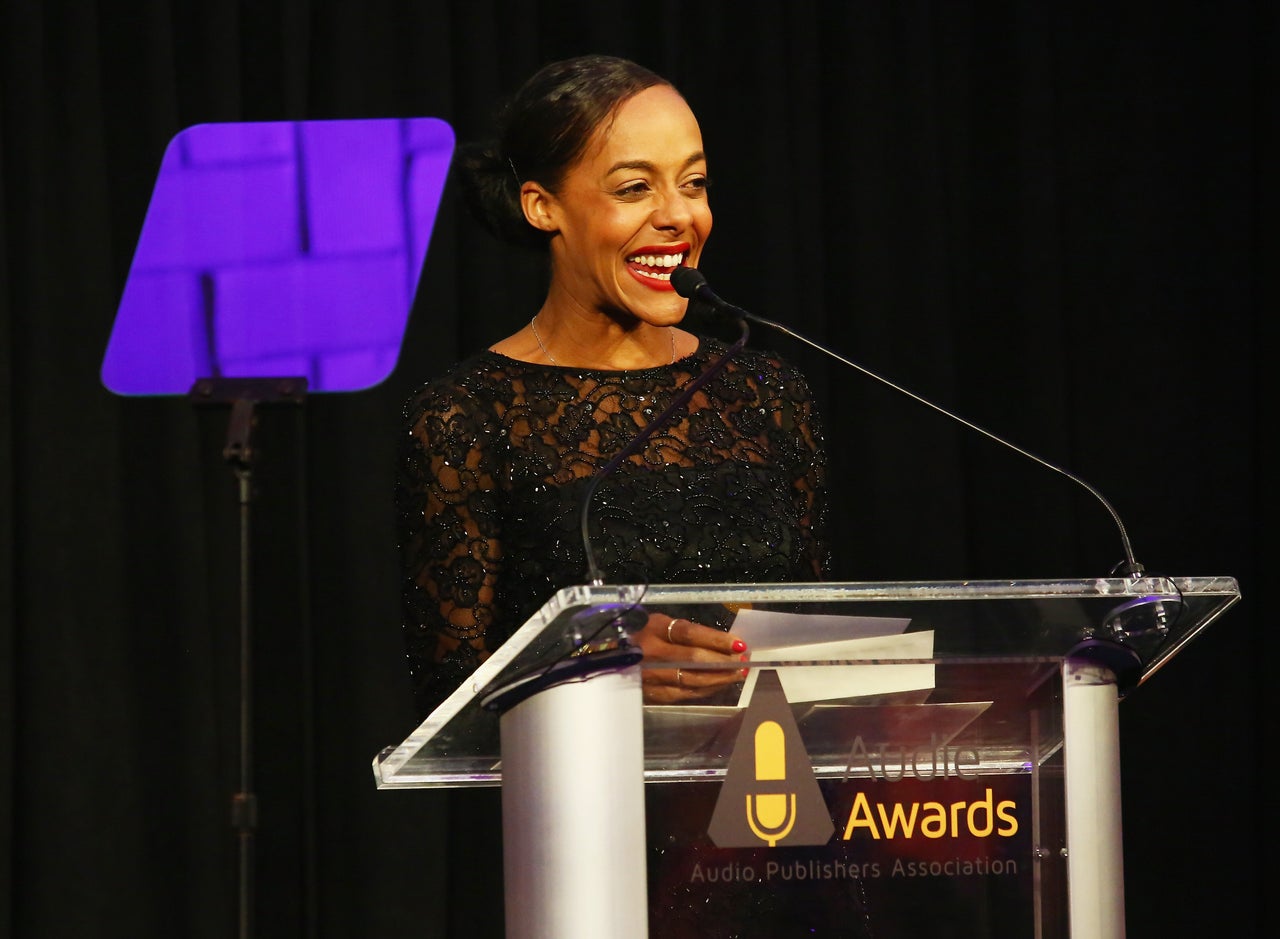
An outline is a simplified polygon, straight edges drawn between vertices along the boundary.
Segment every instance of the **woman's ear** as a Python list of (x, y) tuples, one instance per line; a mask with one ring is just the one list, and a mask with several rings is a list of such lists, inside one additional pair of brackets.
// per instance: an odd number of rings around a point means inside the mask
[(533, 227), (548, 233), (555, 233), (559, 228), (557, 213), (558, 206), (554, 195), (537, 182), (527, 180), (522, 186), (520, 194), (521, 205), (525, 218)]

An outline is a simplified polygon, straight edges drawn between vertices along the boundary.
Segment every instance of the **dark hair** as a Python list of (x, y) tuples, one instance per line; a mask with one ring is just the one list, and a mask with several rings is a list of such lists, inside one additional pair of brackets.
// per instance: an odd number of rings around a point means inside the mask
[(545, 249), (549, 236), (527, 223), (519, 202), (519, 187), (524, 180), (534, 180), (555, 193), (572, 164), (582, 156), (596, 129), (632, 96), (650, 87), (671, 84), (653, 72), (626, 59), (599, 55), (587, 55), (549, 64), (530, 77), (500, 113), (497, 139), (492, 142), (459, 146), (456, 159), (463, 196), (474, 215), (496, 236), (510, 243)]

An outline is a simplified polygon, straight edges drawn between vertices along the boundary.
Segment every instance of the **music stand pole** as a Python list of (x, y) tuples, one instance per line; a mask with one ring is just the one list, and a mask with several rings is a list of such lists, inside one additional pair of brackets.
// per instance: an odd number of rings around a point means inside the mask
[(252, 530), (253, 466), (256, 455), (252, 442), (252, 433), (256, 423), (256, 406), (261, 403), (302, 403), (307, 385), (306, 378), (263, 379), (241, 379), (201, 378), (193, 385), (190, 395), (199, 404), (229, 403), (231, 407), (227, 438), (222, 455), (231, 468), (238, 485), (239, 553), (239, 788), (232, 798), (231, 819), (238, 840), (238, 892), (237, 925), (239, 939), (252, 939), (254, 917), (254, 846), (258, 817), (257, 800), (253, 785), (254, 763), (253, 730)]

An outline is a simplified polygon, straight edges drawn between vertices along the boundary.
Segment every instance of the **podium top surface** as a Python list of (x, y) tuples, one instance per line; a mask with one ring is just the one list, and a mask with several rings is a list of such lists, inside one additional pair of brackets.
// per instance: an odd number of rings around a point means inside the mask
[[(1132, 665), (1123, 686), (1132, 692), (1241, 597), (1235, 578), (1218, 576), (940, 582), (576, 586), (559, 591), (399, 745), (384, 748), (373, 761), (379, 789), (496, 785), (501, 782), (499, 714), (481, 703), (497, 690), (541, 674), (572, 657), (582, 640), (582, 614), (597, 608), (642, 605), (645, 610), (729, 626), (735, 633), (753, 627), (772, 640), (752, 643), (751, 671), (770, 667), (791, 677), (787, 694), (800, 719), (816, 766), (829, 745), (834, 763), (854, 725), (900, 736), (915, 726), (953, 737), (976, 727), (992, 748), (1006, 747), (1015, 768), (1054, 750), (1062, 740), (1042, 730), (1029, 758), (1025, 729), (1009, 717), (1046, 686), (1053, 692), (1061, 662), (1087, 645), (1115, 649)], [(723, 772), (725, 755), (719, 743), (746, 701), (735, 692), (731, 699), (686, 706), (645, 706), (646, 777), (652, 781), (712, 778)], [(834, 696), (828, 679), (850, 682)], [(653, 667), (674, 668), (682, 663), (662, 662)]]

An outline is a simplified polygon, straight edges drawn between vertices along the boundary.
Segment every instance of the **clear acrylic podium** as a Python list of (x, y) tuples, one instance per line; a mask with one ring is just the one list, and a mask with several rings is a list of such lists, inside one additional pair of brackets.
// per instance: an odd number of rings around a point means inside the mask
[[(1118, 705), (1241, 597), (1231, 577), (1139, 577), (1084, 580), (574, 587), (559, 592), (398, 746), (385, 748), (372, 762), (378, 788), (502, 786), (507, 935), (558, 937), (843, 935), (887, 939), (926, 934), (1113, 939), (1124, 936)], [(823, 843), (718, 843), (707, 834), (733, 765), (753, 765), (738, 735), (752, 710), (733, 696), (686, 706), (647, 706), (641, 702), (641, 669), (682, 664), (641, 662), (633, 650), (588, 641), (601, 612), (635, 605), (692, 620), (722, 622), (744, 608), (766, 621), (813, 614), (905, 623), (897, 653), (854, 654), (823, 645), (751, 653), (757, 698), (776, 676), (831, 827)], [(840, 680), (820, 694), (794, 694), (815, 671)], [(756, 737), (755, 780), (765, 762)]]

